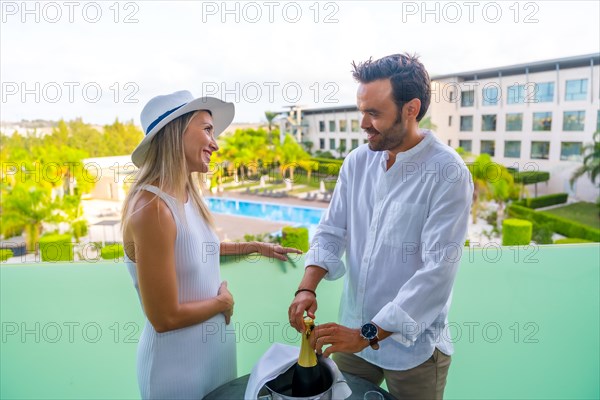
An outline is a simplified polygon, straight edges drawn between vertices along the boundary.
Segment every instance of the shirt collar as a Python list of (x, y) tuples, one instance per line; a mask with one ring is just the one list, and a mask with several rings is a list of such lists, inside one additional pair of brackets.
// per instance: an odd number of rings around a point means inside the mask
[[(415, 146), (405, 151), (396, 154), (396, 159), (394, 165), (399, 162), (409, 158), (415, 155), (420, 152), (431, 144), (435, 139), (435, 137), (431, 131), (425, 129), (421, 129), (420, 132), (423, 136), (423, 139)], [(390, 158), (388, 151), (382, 151), (381, 162), (382, 168), (386, 171), (387, 162)]]

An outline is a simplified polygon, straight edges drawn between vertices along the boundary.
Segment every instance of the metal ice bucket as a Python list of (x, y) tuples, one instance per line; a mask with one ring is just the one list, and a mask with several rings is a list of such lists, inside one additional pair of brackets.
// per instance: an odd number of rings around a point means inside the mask
[(292, 397), (291, 393), (293, 376), (294, 370), (294, 366), (290, 367), (287, 371), (270, 381), (265, 385), (269, 392), (269, 394), (265, 396), (260, 396), (259, 400), (333, 400), (333, 383), (346, 382), (342, 377), (334, 382), (335, 373), (326, 363), (324, 370), (329, 373), (327, 377), (328, 381), (328, 389), (324, 392), (320, 394), (308, 397)]

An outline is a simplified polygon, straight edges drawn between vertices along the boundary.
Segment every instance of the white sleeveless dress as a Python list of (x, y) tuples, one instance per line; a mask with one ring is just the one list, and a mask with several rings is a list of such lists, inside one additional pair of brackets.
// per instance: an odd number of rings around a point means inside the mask
[[(226, 325), (224, 315), (218, 314), (209, 320), (196, 325), (163, 333), (157, 333), (147, 319), (139, 340), (137, 355), (137, 374), (142, 399), (201, 399), (211, 391), (236, 377), (236, 337), (233, 323)], [(185, 214), (181, 216), (177, 206), (177, 200), (154, 186), (147, 185), (142, 188), (154, 193), (164, 201), (171, 211), (177, 228), (177, 235), (175, 245), (175, 256), (179, 303), (205, 300), (216, 296), (221, 282), (219, 263), (219, 239), (206, 223), (190, 200), (182, 206)], [(139, 296), (139, 288), (135, 263), (125, 255), (125, 262)]]

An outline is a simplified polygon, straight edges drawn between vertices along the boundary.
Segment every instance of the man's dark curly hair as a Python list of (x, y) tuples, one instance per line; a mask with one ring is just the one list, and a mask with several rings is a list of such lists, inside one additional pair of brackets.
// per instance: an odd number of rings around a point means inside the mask
[(362, 83), (369, 83), (377, 80), (386, 79), (390, 79), (392, 85), (394, 101), (400, 111), (405, 103), (417, 97), (421, 102), (421, 107), (416, 119), (419, 121), (423, 118), (430, 104), (431, 92), (430, 80), (429, 75), (422, 63), (419, 60), (417, 55), (411, 55), (406, 53), (390, 55), (374, 61), (370, 59), (357, 65), (354, 61), (352, 64), (353, 68), (353, 77), (358, 81)]

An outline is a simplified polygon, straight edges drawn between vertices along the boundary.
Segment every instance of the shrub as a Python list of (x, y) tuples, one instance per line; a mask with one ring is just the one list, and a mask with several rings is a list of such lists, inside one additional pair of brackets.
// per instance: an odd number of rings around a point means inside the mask
[(536, 197), (537, 198), (527, 198), (524, 202), (524, 206), (534, 209), (545, 207), (553, 205), (566, 203), (568, 198), (568, 193), (557, 193), (559, 194), (554, 194)]
[(300, 227), (296, 228), (294, 227), (282, 227), (282, 236), (281, 245), (285, 247), (293, 247), (301, 250), (305, 252), (309, 250), (309, 241), (308, 228)]
[(120, 257), (124, 257), (124, 249), (122, 244), (120, 243), (114, 243), (116, 244), (111, 244), (106, 246), (101, 249), (101, 255), (102, 259), (108, 260), (122, 258)]
[(540, 224), (532, 222), (533, 225), (532, 230), (532, 239), (535, 243), (540, 244), (553, 244), (552, 236), (553, 232), (551, 224)]
[(56, 262), (57, 261), (73, 261), (74, 257), (73, 244), (71, 240), (71, 235), (67, 234), (58, 234), (55, 233), (51, 234), (46, 234), (39, 239), (39, 248), (42, 261)]
[(557, 216), (548, 213), (536, 211), (513, 203), (509, 206), (507, 210), (510, 217), (524, 219), (541, 224), (548, 224), (553, 231), (567, 237), (577, 238), (581, 238), (595, 242), (600, 242), (600, 230)]
[(260, 234), (260, 233), (255, 235), (251, 234), (245, 234), (244, 237), (244, 241), (247, 242), (253, 242), (253, 241), (269, 243), (275, 243), (280, 244), (281, 242), (281, 237), (276, 235), (273, 235), (268, 233)]
[(505, 246), (523, 245), (527, 245), (531, 242), (532, 232), (532, 224), (530, 221), (517, 219), (505, 219), (503, 222), (503, 226), (502, 245)]
[(488, 214), (485, 218), (486, 222), (490, 225), (495, 227), (497, 223), (497, 217), (498, 219), (497, 211), (492, 211), (492, 212)]
[(72, 233), (77, 242), (80, 238), (87, 235), (88, 231), (88, 225), (86, 220), (76, 220), (78, 221), (74, 221), (71, 225)]
[(554, 244), (563, 244), (582, 243), (594, 243), (588, 240), (577, 238), (564, 238), (562, 239), (556, 239), (558, 240), (554, 241)]
[(8, 260), (9, 258), (13, 257), (13, 253), (11, 249), (0, 249), (0, 262), (4, 262)]

